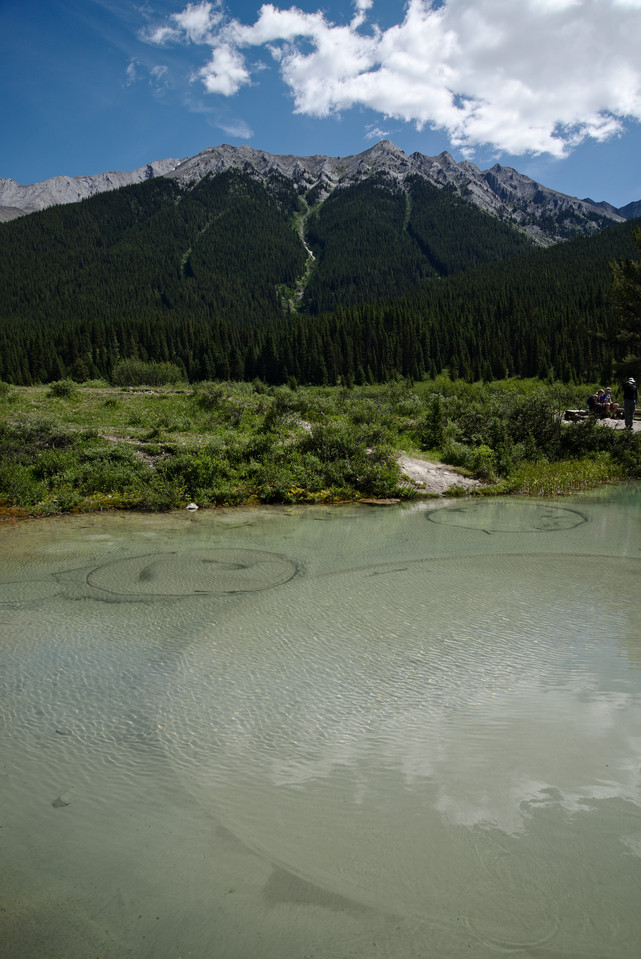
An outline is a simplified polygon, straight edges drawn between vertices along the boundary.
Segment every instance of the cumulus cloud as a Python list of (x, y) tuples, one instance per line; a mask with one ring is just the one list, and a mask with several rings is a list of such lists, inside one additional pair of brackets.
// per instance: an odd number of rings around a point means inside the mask
[(182, 12), (170, 15), (169, 22), (144, 33), (144, 39), (155, 44), (162, 45), (172, 42), (188, 41), (198, 44), (209, 43), (216, 44), (214, 30), (222, 21), (221, 0), (215, 2), (189, 3)]
[(233, 44), (220, 42), (214, 47), (210, 61), (195, 75), (203, 80), (207, 92), (229, 96), (237, 92), (244, 85), (250, 82), (250, 73), (242, 56)]
[(268, 51), (293, 99), (294, 112), (322, 118), (356, 106), (367, 107), (385, 116), (445, 131), (454, 145), (468, 152), (483, 144), (514, 154), (547, 153), (560, 158), (585, 139), (604, 140), (621, 132), (626, 119), (641, 120), (641, 0), (430, 0), (408, 0), (400, 22), (383, 30), (375, 24), (375, 0), (354, 0), (352, 20), (341, 25), (332, 22), (322, 13), (263, 4), (254, 23), (247, 24), (226, 15), (219, 3), (192, 3), (146, 36), (153, 43), (191, 42), (210, 46), (209, 61), (193, 74), (210, 93), (231, 96), (256, 81), (258, 70), (251, 51)]

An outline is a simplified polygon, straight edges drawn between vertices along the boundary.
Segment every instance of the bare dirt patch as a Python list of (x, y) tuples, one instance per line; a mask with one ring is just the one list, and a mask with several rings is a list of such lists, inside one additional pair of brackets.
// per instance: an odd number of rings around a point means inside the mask
[(398, 460), (402, 473), (416, 490), (421, 493), (442, 495), (453, 487), (457, 487), (470, 490), (477, 489), (483, 485), (480, 481), (463, 475), (451, 467), (442, 464), (428, 462), (402, 454)]

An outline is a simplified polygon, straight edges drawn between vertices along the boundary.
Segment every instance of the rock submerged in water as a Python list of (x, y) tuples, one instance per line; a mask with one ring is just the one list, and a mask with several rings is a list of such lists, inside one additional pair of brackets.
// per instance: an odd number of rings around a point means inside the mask
[(400, 498), (368, 498), (357, 501), (365, 505), (384, 506), (395, 505), (401, 502)]

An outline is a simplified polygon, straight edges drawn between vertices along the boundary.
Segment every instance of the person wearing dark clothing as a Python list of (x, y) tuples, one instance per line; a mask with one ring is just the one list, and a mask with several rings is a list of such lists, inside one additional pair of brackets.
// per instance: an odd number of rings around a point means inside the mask
[(602, 417), (604, 414), (603, 403), (604, 391), (603, 389), (599, 389), (594, 396), (594, 410), (599, 417)]
[(624, 412), (625, 426), (628, 430), (633, 428), (634, 414), (637, 402), (637, 387), (634, 379), (631, 376), (623, 386)]

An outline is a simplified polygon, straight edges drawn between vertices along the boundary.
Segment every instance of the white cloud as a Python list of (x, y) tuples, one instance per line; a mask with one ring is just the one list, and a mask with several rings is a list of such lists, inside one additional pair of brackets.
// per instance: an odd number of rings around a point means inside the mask
[(138, 78), (137, 70), (139, 65), (138, 61), (136, 59), (132, 59), (129, 63), (126, 69), (126, 85), (128, 86), (135, 82)]
[(380, 141), (378, 140), (389, 138), (391, 131), (382, 128), (376, 125), (366, 125), (366, 139)]
[(216, 126), (232, 137), (248, 140), (253, 137), (253, 130), (241, 119), (236, 120), (224, 121), (217, 121)]
[(136, 59), (132, 59), (129, 63), (126, 69), (126, 85), (130, 86), (143, 78), (147, 78), (149, 85), (153, 87), (158, 92), (163, 92), (166, 88), (170, 86), (170, 77), (168, 65), (159, 64), (148, 68), (143, 65)]
[(168, 24), (161, 25), (150, 31), (143, 31), (143, 39), (157, 45), (163, 45), (171, 42), (190, 41), (196, 44), (211, 43), (215, 42), (213, 31), (220, 24), (223, 15), (220, 9), (221, 0), (215, 2), (189, 3), (182, 12), (170, 16)]
[(187, 39), (196, 44), (209, 42), (212, 38), (212, 30), (221, 22), (222, 14), (218, 8), (220, 3), (213, 4), (208, 2), (199, 4), (188, 4), (183, 12), (173, 17), (178, 29), (184, 31)]
[(165, 65), (156, 65), (150, 69), (150, 74), (153, 79), (158, 82), (162, 81), (168, 74), (168, 67)]
[(237, 92), (240, 87), (250, 82), (250, 74), (245, 65), (242, 55), (230, 44), (220, 43), (213, 48), (211, 61), (195, 75), (203, 80), (206, 90), (210, 93), (217, 93), (228, 96)]
[(220, 108), (208, 105), (199, 98), (187, 97), (186, 106), (190, 113), (203, 115), (206, 119), (207, 124), (215, 129), (219, 129), (230, 136), (247, 141), (254, 137), (254, 131), (242, 118), (226, 116), (222, 118)]
[(641, 0), (447, 0), (438, 4), (429, 0), (409, 0), (402, 21), (384, 31), (366, 20), (374, 9), (373, 0), (353, 0), (354, 18), (347, 25), (332, 24), (321, 11), (311, 13), (265, 3), (253, 25), (224, 16), (219, 3), (192, 3), (146, 37), (153, 43), (188, 40), (211, 46), (211, 60), (196, 73), (208, 92), (231, 96), (250, 83), (257, 70), (251, 59), (251, 50), (265, 50), (270, 53), (292, 95), (295, 112), (321, 117), (360, 105), (384, 115), (445, 130), (454, 145), (468, 151), (484, 143), (513, 154), (547, 153), (560, 158), (587, 137), (602, 140), (621, 132), (625, 119), (641, 119)]
[(160, 64), (152, 67), (149, 72), (150, 79), (150, 83), (155, 89), (157, 93), (164, 93), (171, 85), (171, 81), (169, 69), (167, 65)]

